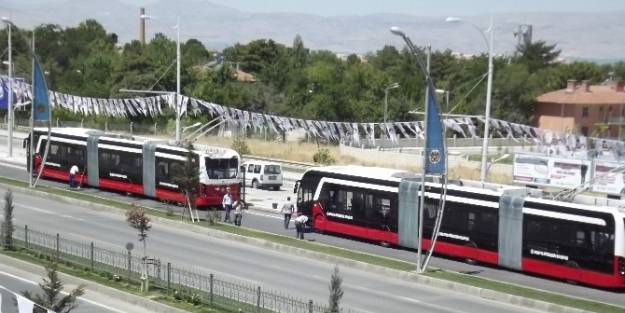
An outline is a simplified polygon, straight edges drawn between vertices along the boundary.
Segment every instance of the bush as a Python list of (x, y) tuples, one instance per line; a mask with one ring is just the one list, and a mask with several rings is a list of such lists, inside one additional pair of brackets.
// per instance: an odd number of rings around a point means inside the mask
[(329, 150), (325, 148), (320, 148), (313, 156), (313, 162), (325, 165), (330, 165), (335, 163), (336, 162), (334, 158), (330, 155), (330, 151)]
[(233, 141), (231, 147), (232, 149), (236, 151), (241, 155), (247, 154), (251, 154), (251, 152), (246, 142), (244, 137), (236, 137)]

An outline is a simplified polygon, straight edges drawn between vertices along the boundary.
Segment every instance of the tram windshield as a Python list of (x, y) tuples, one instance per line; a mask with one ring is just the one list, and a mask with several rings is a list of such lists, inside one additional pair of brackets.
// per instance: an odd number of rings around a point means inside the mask
[(206, 170), (208, 175), (210, 179), (227, 179), (236, 178), (237, 174), (238, 166), (238, 157), (233, 157), (229, 159), (215, 158), (205, 157)]

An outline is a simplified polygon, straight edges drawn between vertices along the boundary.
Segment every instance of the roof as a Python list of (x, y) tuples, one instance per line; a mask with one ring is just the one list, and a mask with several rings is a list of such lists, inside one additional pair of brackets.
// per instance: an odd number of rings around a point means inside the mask
[(361, 177), (366, 178), (384, 180), (400, 182), (402, 178), (411, 178), (418, 177), (418, 175), (414, 173), (400, 170), (377, 167), (368, 167), (353, 165), (344, 165), (342, 166), (336, 166), (314, 167), (307, 170), (307, 171), (313, 171), (329, 173), (334, 173)]
[(613, 86), (592, 85), (594, 86), (589, 86), (589, 91), (586, 91), (582, 88), (577, 88), (572, 91), (566, 89), (562, 89), (546, 93), (537, 97), (535, 101), (542, 103), (569, 104), (600, 105), (616, 105), (625, 104), (625, 92), (617, 92)]

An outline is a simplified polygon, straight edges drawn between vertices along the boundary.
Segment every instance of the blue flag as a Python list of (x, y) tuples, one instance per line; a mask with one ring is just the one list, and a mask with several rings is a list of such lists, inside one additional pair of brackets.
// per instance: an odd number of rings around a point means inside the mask
[(446, 154), (444, 142), (443, 126), (442, 125), (439, 113), (439, 108), (434, 91), (435, 89), (430, 84), (427, 107), (427, 115), (426, 117), (427, 129), (425, 151), (426, 155), (425, 174), (445, 174), (446, 170)]
[(34, 93), (33, 98), (33, 119), (36, 121), (46, 121), (50, 120), (50, 113), (48, 93), (48, 88), (47, 88), (44, 76), (38, 61), (35, 58), (34, 66), (35, 66), (34, 70), (33, 93)]
[(8, 87), (4, 80), (2, 80), (4, 79), (0, 80), (0, 109), (7, 110), (8, 108)]

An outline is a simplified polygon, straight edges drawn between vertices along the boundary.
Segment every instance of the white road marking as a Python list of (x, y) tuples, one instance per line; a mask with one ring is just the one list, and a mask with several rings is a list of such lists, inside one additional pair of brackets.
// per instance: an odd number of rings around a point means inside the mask
[(46, 214), (53, 215), (68, 219), (79, 221), (84, 221), (84, 219), (83, 218), (75, 217), (70, 215), (64, 214), (58, 214), (58, 212), (56, 212), (44, 209), (39, 208), (24, 204), (20, 203), (15, 203), (16, 206), (31, 210), (37, 212)]
[(26, 171), (26, 165), (20, 166), (19, 166), (12, 164), (1, 162), (0, 161), (0, 166), (8, 167), (24, 170)]
[[(82, 297), (80, 297), (79, 300), (82, 301), (92, 304), (111, 311), (121, 313), (128, 313), (125, 311), (123, 311), (95, 301)], [(38, 285), (38, 283), (18, 276), (1, 271), (0, 270), (0, 275), (4, 275), (23, 282), (33, 285)], [(62, 294), (67, 295), (68, 293), (66, 292), (62, 292)]]
[(253, 211), (248, 211), (247, 213), (251, 215), (253, 215), (265, 217), (276, 219), (283, 219), (283, 216), (278, 216), (269, 214), (261, 213)]

